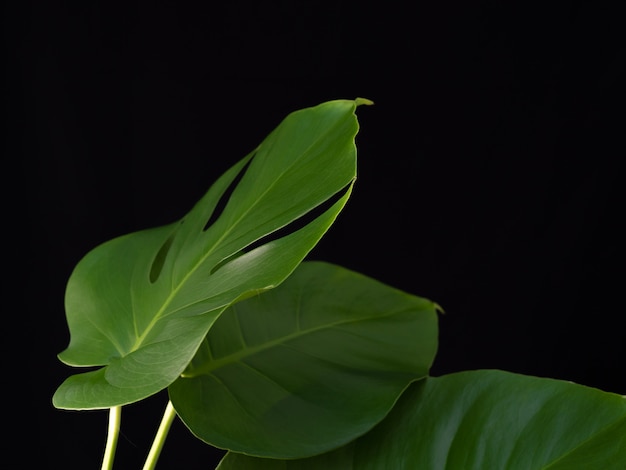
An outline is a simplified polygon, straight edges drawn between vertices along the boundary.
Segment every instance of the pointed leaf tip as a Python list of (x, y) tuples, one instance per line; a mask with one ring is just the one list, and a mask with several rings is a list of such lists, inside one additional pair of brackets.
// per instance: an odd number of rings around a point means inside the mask
[(374, 105), (374, 103), (373, 101), (366, 98), (358, 97), (355, 100), (356, 105), (357, 107), (361, 105)]

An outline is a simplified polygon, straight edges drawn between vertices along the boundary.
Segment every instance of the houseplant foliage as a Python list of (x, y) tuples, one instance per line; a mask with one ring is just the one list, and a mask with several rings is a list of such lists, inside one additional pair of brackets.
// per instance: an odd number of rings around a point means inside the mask
[(102, 468), (112, 468), (121, 408), (167, 389), (170, 400), (144, 469), (154, 468), (172, 420), (179, 416), (193, 435), (210, 445), (228, 450), (218, 469), (365, 468), (622, 468), (626, 458), (626, 402), (622, 396), (567, 382), (496, 371), (469, 371), (441, 377), (428, 377), (437, 349), (437, 305), (431, 301), (399, 290), (340, 266), (305, 259), (347, 204), (356, 180), (357, 108), (370, 100), (333, 100), (289, 114), (255, 149), (225, 172), (189, 212), (175, 223), (118, 237), (93, 249), (77, 264), (67, 284), (65, 303), (71, 342), (58, 358), (69, 366), (88, 369), (65, 379), (52, 398), (55, 407), (70, 410), (110, 409), (110, 429)]
[(248, 469), (253, 470), (310, 470), (323, 468), (331, 470), (416, 469), (548, 469), (552, 470), (593, 469), (621, 470), (626, 462), (626, 400), (621, 396), (565, 381), (527, 376), (497, 370), (462, 371), (440, 377), (429, 377), (414, 383), (409, 387), (386, 418), (370, 432), (337, 450), (306, 459), (292, 460), (262, 459), (229, 452), (218, 466), (218, 470)]

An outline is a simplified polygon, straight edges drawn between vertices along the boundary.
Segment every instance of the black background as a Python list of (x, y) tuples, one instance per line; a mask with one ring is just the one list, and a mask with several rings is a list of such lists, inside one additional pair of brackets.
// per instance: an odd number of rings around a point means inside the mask
[[(18, 411), (16, 435), (31, 442), (33, 452), (21, 456), (27, 463), (45, 459), (68, 469), (99, 468), (106, 430), (106, 413), (56, 411), (49, 402), (58, 384), (73, 371), (55, 358), (69, 340), (63, 309), (64, 287), (74, 265), (95, 245), (125, 233), (174, 221), (183, 216), (224, 170), (255, 147), (289, 112), (333, 99), (367, 97), (376, 105), (359, 108), (359, 175), (351, 200), (311, 257), (340, 264), (412, 293), (437, 301), (446, 311), (440, 322), (440, 349), (431, 374), (489, 368), (568, 380), (626, 395), (623, 292), (624, 280), (624, 64), (624, 25), (617, 9), (599, 2), (544, 2), (536, 6), (497, 2), (243, 2), (148, 2), (5, 3), (7, 141), (4, 161), (5, 233), (17, 237), (17, 245), (5, 245), (6, 257), (17, 262), (6, 296), (14, 299), (8, 313), (20, 324), (6, 333), (21, 345), (4, 348), (17, 370), (5, 380), (5, 393)], [(125, 408), (117, 459), (119, 468), (141, 468), (167, 398), (161, 394)], [(196, 440), (176, 421), (166, 443), (158, 468), (212, 468), (220, 454)]]

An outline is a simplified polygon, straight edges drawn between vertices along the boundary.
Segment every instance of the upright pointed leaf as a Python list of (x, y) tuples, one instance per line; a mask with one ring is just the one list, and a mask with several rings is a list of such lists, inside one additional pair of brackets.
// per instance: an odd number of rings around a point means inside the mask
[[(251, 153), (225, 173), (183, 219), (176, 223), (119, 237), (95, 248), (78, 263), (69, 280), (66, 292), (66, 312), (71, 338), (68, 348), (58, 355), (62, 361), (73, 366), (101, 366), (96, 370), (69, 377), (57, 390), (53, 398), (55, 407), (74, 409), (105, 408), (140, 400), (166, 387), (177, 378), (190, 361), (213, 322), (227, 306), (249, 295), (278, 285), (291, 273), (327, 230), (347, 201), (356, 175), (356, 151), (354, 139), (358, 129), (354, 108), (363, 101), (336, 100), (292, 113)], [(321, 206), (320, 213), (302, 227), (293, 225), (306, 214)], [(228, 200), (223, 211), (217, 210), (223, 198)]]
[(437, 316), (435, 303), (398, 290), (347, 269), (321, 262), (304, 262), (278, 288), (232, 306), (217, 320), (187, 371), (169, 387), (170, 398), (179, 416), (196, 436), (217, 447), (255, 455), (289, 458), (302, 457), (321, 453), (345, 444), (368, 431), (386, 415), (408, 384), (427, 375), (437, 349)]
[(308, 459), (287, 461), (255, 458), (229, 453), (218, 466), (218, 470), (309, 470), (322, 468), (328, 470), (377, 470), (384, 469), (405, 470), (422, 469), (437, 470), (452, 469), (475, 470), (493, 469), (504, 470), (623, 470), (626, 466), (626, 397), (565, 381), (533, 377), (493, 370), (455, 373), (437, 378), (428, 378), (412, 385), (385, 419), (369, 433), (337, 451)]

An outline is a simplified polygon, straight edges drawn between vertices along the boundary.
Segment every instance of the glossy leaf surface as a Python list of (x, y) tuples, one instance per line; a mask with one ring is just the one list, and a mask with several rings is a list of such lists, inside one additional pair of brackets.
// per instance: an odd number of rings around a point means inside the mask
[[(359, 128), (354, 109), (366, 100), (336, 100), (292, 113), (253, 151), (220, 177), (185, 217), (176, 223), (119, 237), (95, 248), (78, 263), (68, 281), (65, 304), (71, 339), (68, 348), (58, 355), (65, 364), (82, 367), (99, 366), (97, 370), (69, 377), (56, 391), (52, 401), (57, 408), (80, 409), (105, 408), (138, 401), (165, 388), (175, 380), (189, 363), (212, 324), (227, 306), (245, 297), (278, 285), (290, 274), (328, 229), (347, 201), (356, 175), (356, 149), (354, 139)], [(303, 224), (300, 219), (314, 209), (320, 212)]]
[(338, 450), (323, 455), (301, 460), (277, 460), (256, 458), (229, 452), (218, 466), (218, 470), (275, 470), (279, 469), (374, 470), (390, 469), (399, 470), (427, 469), (432, 470), (482, 470), (487, 469), (510, 470), (587, 470), (591, 469), (624, 470), (626, 462), (626, 397), (564, 381), (526, 376), (495, 370), (456, 373), (436, 378), (428, 378), (410, 386), (388, 416), (369, 433)]
[(195, 435), (214, 446), (255, 455), (292, 458), (318, 454), (345, 444), (368, 431), (386, 415), (409, 384), (427, 375), (436, 353), (437, 345), (437, 306), (431, 301), (405, 293), (347, 269), (321, 262), (304, 262), (277, 288), (232, 306), (217, 320), (187, 371), (169, 389), (171, 399), (178, 414)]

